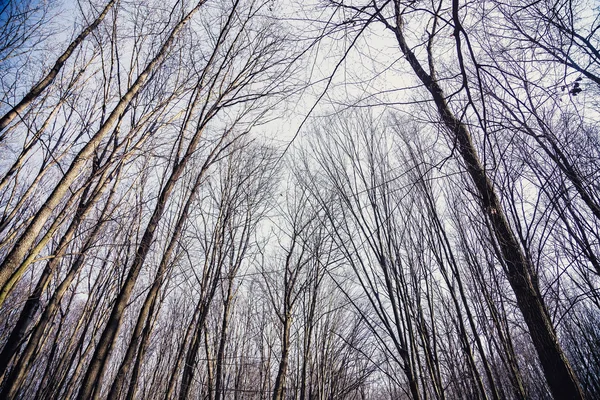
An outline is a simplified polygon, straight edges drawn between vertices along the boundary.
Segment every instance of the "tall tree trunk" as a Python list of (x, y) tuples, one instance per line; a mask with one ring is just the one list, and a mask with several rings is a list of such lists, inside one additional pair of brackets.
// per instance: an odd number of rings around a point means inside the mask
[[(419, 184), (421, 185), (424, 197), (428, 207), (428, 212), (433, 223), (433, 230), (440, 244), (439, 251), (443, 254), (435, 254), (436, 258), (449, 291), (457, 313), (458, 322), (461, 333), (464, 333), (464, 345), (466, 349), (465, 353), (474, 366), (474, 370), (477, 371), (471, 351), (468, 336), (461, 315), (461, 308), (458, 301), (453, 284), (446, 268), (444, 258), (447, 260), (451, 271), (457, 285), (458, 291), (475, 343), (480, 356), (492, 395), (494, 400), (500, 400), (500, 395), (497, 387), (480, 338), (471, 309), (466, 297), (465, 290), (462, 280), (457, 261), (454, 255), (450, 241), (438, 214), (432, 194), (423, 179), (419, 179)], [(483, 385), (479, 384), (483, 396), (487, 397)], [(481, 380), (482, 379), (478, 379), (478, 384)]]
[[(133, 400), (137, 392), (139, 378), (143, 361), (148, 348), (150, 344), (150, 340), (153, 327), (151, 320), (145, 326), (141, 336), (139, 347), (136, 359), (132, 369), (130, 381), (125, 399), (128, 400)], [(159, 312), (162, 302), (159, 303), (155, 300), (149, 313), (150, 317)]]
[(164, 400), (170, 400), (174, 398), (178, 379), (179, 370), (184, 359), (184, 354), (187, 347), (187, 344), (197, 328), (199, 318), (203, 315), (203, 305), (201, 301), (199, 301), (196, 306), (192, 318), (187, 327), (186, 332), (179, 347), (175, 360), (175, 364), (169, 374), (169, 379), (166, 390)]
[[(454, 115), (447, 103), (443, 92), (435, 78), (426, 72), (405, 40), (403, 29), (403, 23), (398, 4), (396, 15), (396, 26), (392, 27), (400, 48), (416, 75), (431, 94), (440, 117), (451, 136), (452, 141), (456, 141), (460, 155), (479, 195), (482, 209), (489, 220), (499, 248), (499, 254), (505, 262), (507, 277), (515, 295), (539, 358), (548, 384), (555, 399), (584, 399), (583, 393), (575, 375), (560, 345), (548, 312), (533, 276), (534, 268), (527, 256), (521, 248), (510, 226), (493, 185), (480, 161), (467, 126)], [(458, 29), (454, 36), (461, 35)]]
[[(54, 271), (67, 250), (69, 243), (82, 221), (97, 202), (108, 182), (105, 178), (108, 174), (108, 170), (104, 175), (93, 192), (92, 197), (86, 200), (85, 195), (81, 198), (73, 219), (57, 246), (57, 250), (53, 257), (47, 263), (38, 281), (34, 290), (28, 298), (15, 325), (12, 330), (0, 354), (0, 377), (3, 376), (10, 361), (19, 348), (21, 341), (34, 320), (35, 316), (41, 305), (41, 298), (51, 279)], [(101, 226), (101, 222), (98, 222), (97, 228)], [(92, 231), (92, 237), (96, 232)], [(1, 296), (5, 298), (4, 292)]]
[[(198, 305), (199, 315), (195, 323), (196, 325), (191, 338), (191, 344), (183, 358), (183, 351), (177, 361), (176, 367), (170, 382), (166, 400), (174, 398), (175, 383), (177, 380), (177, 374), (178, 366), (181, 360), (185, 360), (182, 376), (180, 390), (178, 398), (181, 400), (187, 400), (190, 391), (200, 345), (202, 341), (202, 334), (210, 307), (218, 286), (220, 273), (212, 271), (205, 271), (208, 275), (206, 288), (207, 290), (206, 295), (200, 299)], [(206, 268), (218, 269), (219, 261), (215, 260), (215, 262), (211, 262)], [(181, 347), (184, 351), (187, 343), (185, 340)], [(216, 245), (212, 252), (217, 252)]]
[(11, 180), (10, 178), (18, 172), (27, 159), (27, 156), (34, 147), (37, 142), (50, 123), (51, 120), (57, 115), (60, 108), (65, 102), (66, 98), (62, 98), (54, 107), (42, 124), (36, 131), (32, 138), (24, 146), (19, 155), (0, 180), (0, 191), (2, 191), (8, 184)]
[(206, 389), (207, 393), (206, 400), (213, 400), (214, 394), (213, 396), (214, 388), (214, 376), (212, 359), (213, 359), (210, 347), (208, 332), (205, 326), (204, 331), (204, 338), (205, 352), (207, 361), (206, 365), (207, 371), (207, 380)]
[(216, 357), (215, 378), (215, 393), (214, 400), (221, 400), (223, 393), (223, 367), (225, 352), (225, 348), (227, 337), (227, 332), (229, 321), (229, 314), (232, 301), (233, 276), (230, 276), (226, 297), (224, 301), (224, 306), (221, 327), (221, 332), (218, 349)]
[(68, 219), (71, 214), (70, 209), (78, 199), (79, 193), (75, 192), (70, 195), (63, 208), (55, 214), (58, 214), (56, 218), (38, 242), (33, 247), (29, 252), (29, 254), (17, 266), (4, 284), (0, 288), (0, 306), (4, 304), (9, 294), (11, 293), (15, 286), (28, 269), (30, 265), (34, 262), (38, 254), (43, 250), (53, 237), (64, 221)]
[(164, 210), (176, 183), (183, 172), (184, 162), (175, 166), (165, 186), (161, 192), (154, 210), (143, 235), (123, 286), (118, 295), (106, 326), (101, 336), (87, 371), (77, 399), (85, 400), (95, 398), (99, 395), (98, 388), (119, 329), (122, 317), (146, 257), (149, 251), (154, 238), (154, 234), (162, 217)]
[(282, 400), (285, 398), (286, 380), (287, 369), (288, 367), (290, 344), (291, 315), (287, 309), (284, 319), (284, 323), (282, 337), (282, 344), (281, 357), (274, 386), (272, 400)]
[(308, 313), (305, 324), (303, 343), (303, 352), (301, 374), (300, 389), (299, 400), (306, 400), (307, 396), (307, 386), (309, 382), (309, 366), (311, 355), (312, 337), (315, 323), (316, 301), (317, 303), (319, 284), (320, 280), (318, 276), (314, 278), (312, 290), (310, 294), (310, 300)]

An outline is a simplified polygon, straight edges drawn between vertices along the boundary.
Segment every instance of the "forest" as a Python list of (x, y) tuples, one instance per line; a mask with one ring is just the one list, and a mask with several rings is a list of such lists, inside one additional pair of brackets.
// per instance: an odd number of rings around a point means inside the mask
[(478, 399), (600, 399), (600, 2), (585, 0), (0, 0), (0, 400), (114, 399), (427, 400)]

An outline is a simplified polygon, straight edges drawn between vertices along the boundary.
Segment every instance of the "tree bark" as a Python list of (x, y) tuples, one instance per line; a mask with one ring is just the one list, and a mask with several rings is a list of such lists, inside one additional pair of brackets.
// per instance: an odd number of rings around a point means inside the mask
[(215, 377), (215, 393), (214, 400), (221, 400), (222, 395), (224, 398), (223, 389), (223, 367), (225, 352), (225, 348), (227, 337), (227, 332), (229, 321), (229, 316), (232, 299), (233, 277), (230, 277), (227, 290), (226, 298), (224, 302), (224, 306), (221, 327), (221, 334), (216, 358)]
[(431, 94), (440, 117), (450, 135), (452, 140), (457, 142), (459, 152), (468, 173), (479, 195), (482, 209), (489, 220), (499, 247), (500, 255), (505, 262), (507, 277), (515, 295), (539, 358), (548, 384), (555, 399), (584, 399), (583, 393), (576, 377), (559, 343), (548, 312), (532, 274), (534, 269), (530, 261), (521, 248), (506, 218), (501, 204), (493, 185), (480, 161), (467, 126), (456, 117), (451, 110), (437, 81), (425, 71), (404, 38), (401, 15), (397, 12), (396, 25), (393, 29), (400, 48), (416, 75)]
[(286, 378), (288, 363), (290, 343), (291, 315), (287, 310), (283, 321), (284, 322), (282, 338), (282, 344), (281, 357), (274, 386), (272, 400), (281, 400), (285, 398)]
[[(4, 375), (9, 362), (18, 350), (21, 342), (30, 326), (34, 322), (35, 315), (41, 306), (41, 297), (49, 284), (54, 271), (67, 250), (69, 241), (71, 240), (81, 222), (91, 210), (101, 196), (108, 181), (105, 179), (108, 172), (107, 170), (92, 194), (92, 197), (86, 201), (84, 196), (82, 196), (74, 217), (62, 238), (57, 246), (57, 250), (52, 259), (46, 265), (38, 281), (34, 290), (28, 298), (15, 325), (12, 330), (0, 354), (0, 377)], [(90, 234), (93, 238), (97, 233), (97, 229), (102, 225), (99, 221), (95, 230)], [(0, 303), (1, 305), (5, 296), (3, 292)]]

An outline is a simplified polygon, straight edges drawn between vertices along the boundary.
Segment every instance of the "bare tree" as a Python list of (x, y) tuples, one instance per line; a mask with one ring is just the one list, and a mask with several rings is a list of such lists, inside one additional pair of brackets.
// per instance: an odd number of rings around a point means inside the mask
[[(20, 114), (35, 100), (39, 97), (42, 93), (54, 80), (59, 73), (65, 63), (91, 32), (95, 30), (104, 19), (116, 2), (116, 0), (110, 0), (96, 18), (71, 42), (67, 48), (56, 61), (52, 68), (37, 84), (32, 87), (19, 103), (14, 106), (5, 114), (0, 119), (0, 133)], [(12, 40), (17, 39), (26, 35), (17, 33), (17, 37)], [(29, 13), (32, 11), (25, 8), (24, 13)], [(8, 7), (14, 3), (10, 1), (5, 7)], [(16, 26), (23, 27), (22, 23)], [(3, 136), (0, 136), (0, 143), (2, 140)]]
[[(400, 1), (394, 1), (392, 5), (388, 3), (367, 5), (363, 7), (351, 7), (359, 16), (363, 14), (371, 15), (369, 21), (375, 19), (388, 29), (394, 36), (402, 54), (422, 86), (428, 93), (434, 105), (437, 116), (448, 136), (448, 142), (454, 144), (463, 164), (465, 172), (470, 176), (483, 212), (489, 220), (497, 242), (498, 253), (505, 265), (507, 277), (516, 296), (519, 308), (523, 314), (546, 376), (547, 382), (555, 396), (561, 398), (583, 398), (583, 394), (571, 367), (560, 345), (546, 305), (541, 295), (533, 263), (521, 246), (509, 222), (493, 182), (480, 158), (479, 153), (474, 143), (471, 130), (460, 112), (453, 111), (448, 98), (438, 79), (433, 48), (433, 43), (438, 34), (437, 27), (443, 14), (435, 4), (428, 13), (433, 32), (426, 32), (425, 53), (425, 60), (421, 60), (410, 43), (408, 34), (412, 28), (406, 22), (408, 15), (413, 21), (413, 7)], [(448, 29), (455, 39), (456, 51), (460, 66), (464, 72), (463, 49), (463, 40), (469, 40), (462, 28), (459, 1), (454, 1), (446, 14), (454, 29)], [(463, 78), (463, 86), (469, 96), (468, 82)]]
[[(555, 1), (480, 3), (438, 0), (324, 1), (313, 4), (269, 0), (104, 2), (77, 2), (84, 22), (67, 49), (48, 49), (63, 21), (54, 2), (10, 1), (0, 7), (0, 59), (3, 118), (0, 175), (0, 397), (43, 399), (99, 398), (308, 399), (455, 399), (595, 398), (600, 394), (598, 336), (600, 302), (599, 129), (597, 118), (597, 20), (582, 3)], [(48, 58), (56, 68), (35, 72)]]

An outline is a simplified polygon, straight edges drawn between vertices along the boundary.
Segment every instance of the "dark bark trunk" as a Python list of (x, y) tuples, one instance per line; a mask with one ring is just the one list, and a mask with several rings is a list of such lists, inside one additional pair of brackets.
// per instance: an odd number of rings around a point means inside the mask
[(273, 400), (281, 400), (285, 398), (286, 384), (286, 378), (288, 362), (290, 342), (291, 316), (287, 311), (284, 320), (282, 339), (282, 346), (281, 357), (273, 390)]
[(228, 284), (227, 295), (224, 305), (220, 340), (216, 358), (215, 379), (215, 393), (214, 400), (221, 400), (222, 395), (223, 367), (225, 352), (225, 348), (227, 337), (227, 331), (229, 320), (229, 312), (232, 300), (232, 293), (233, 279), (231, 278)]
[(493, 185), (480, 161), (468, 128), (452, 112), (446, 101), (442, 90), (435, 78), (426, 73), (404, 38), (401, 16), (397, 14), (397, 25), (394, 30), (399, 46), (417, 76), (430, 93), (443, 123), (451, 135), (451, 139), (457, 143), (459, 152), (468, 173), (479, 195), (482, 209), (489, 220), (499, 248), (499, 256), (503, 259), (506, 266), (506, 275), (516, 297), (518, 306), (521, 311), (538, 355), (547, 382), (555, 399), (584, 399), (583, 393), (576, 377), (560, 345), (546, 307), (540, 294), (533, 273), (534, 269), (530, 261), (520, 246), (509, 224)]

